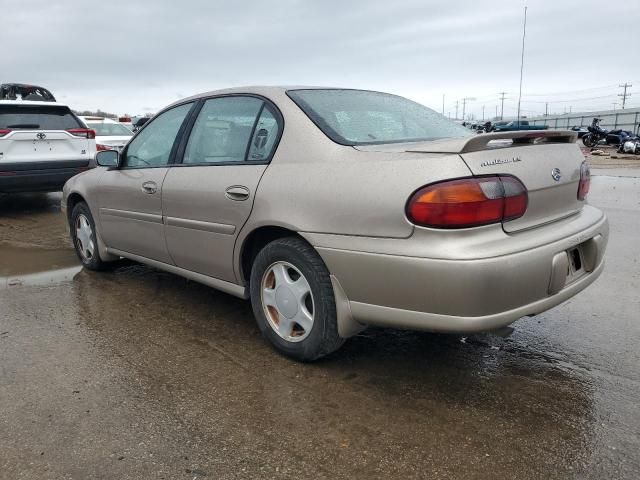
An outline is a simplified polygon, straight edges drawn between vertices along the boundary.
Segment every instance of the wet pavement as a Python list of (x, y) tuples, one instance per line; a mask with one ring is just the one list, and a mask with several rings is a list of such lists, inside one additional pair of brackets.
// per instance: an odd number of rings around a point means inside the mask
[(611, 479), (640, 479), (640, 294), (640, 178), (599, 176), (593, 178), (591, 202), (605, 209), (611, 221), (611, 233), (605, 273), (593, 286), (564, 304), (537, 317), (518, 320), (512, 337), (480, 335), (465, 337), (371, 329), (348, 341), (337, 353), (314, 364), (295, 363), (276, 354), (261, 338), (248, 303), (176, 276), (127, 262), (104, 274), (81, 270), (70, 246), (58, 206), (60, 195), (0, 196), (0, 479), (252, 478)]

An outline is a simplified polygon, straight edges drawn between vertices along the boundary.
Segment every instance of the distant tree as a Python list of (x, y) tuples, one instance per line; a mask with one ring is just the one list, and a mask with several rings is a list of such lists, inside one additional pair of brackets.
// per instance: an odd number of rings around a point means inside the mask
[(77, 115), (82, 116), (94, 116), (108, 118), (117, 120), (118, 116), (118, 115), (112, 113), (101, 111), (103, 110), (98, 109), (97, 111), (83, 110), (85, 111), (74, 111)]

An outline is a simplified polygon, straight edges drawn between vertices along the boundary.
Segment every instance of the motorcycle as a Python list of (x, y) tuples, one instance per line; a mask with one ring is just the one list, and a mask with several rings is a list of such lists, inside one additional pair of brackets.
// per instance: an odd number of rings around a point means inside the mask
[(591, 126), (587, 127), (588, 133), (582, 136), (582, 141), (584, 145), (589, 148), (597, 146), (601, 142), (606, 141), (609, 131), (602, 128), (599, 124), (602, 119), (594, 118), (592, 122)]

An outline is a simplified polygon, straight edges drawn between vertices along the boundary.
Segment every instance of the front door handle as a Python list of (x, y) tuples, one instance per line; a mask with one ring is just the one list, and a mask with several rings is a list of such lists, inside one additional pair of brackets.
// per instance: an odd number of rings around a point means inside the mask
[(247, 187), (241, 186), (235, 185), (237, 186), (232, 186), (228, 187), (225, 191), (225, 196), (231, 200), (238, 201), (242, 201), (248, 199), (250, 195), (250, 191)]
[(147, 181), (142, 184), (142, 190), (143, 192), (148, 194), (152, 194), (156, 193), (157, 189), (157, 185), (155, 182), (151, 181)]

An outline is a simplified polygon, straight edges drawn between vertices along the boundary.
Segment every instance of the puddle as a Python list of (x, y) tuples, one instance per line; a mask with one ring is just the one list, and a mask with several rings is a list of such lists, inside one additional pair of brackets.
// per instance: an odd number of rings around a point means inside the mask
[(33, 248), (0, 242), (0, 289), (10, 288), (20, 286), (52, 284), (71, 280), (82, 268), (73, 250), (69, 249), (43, 249)]

